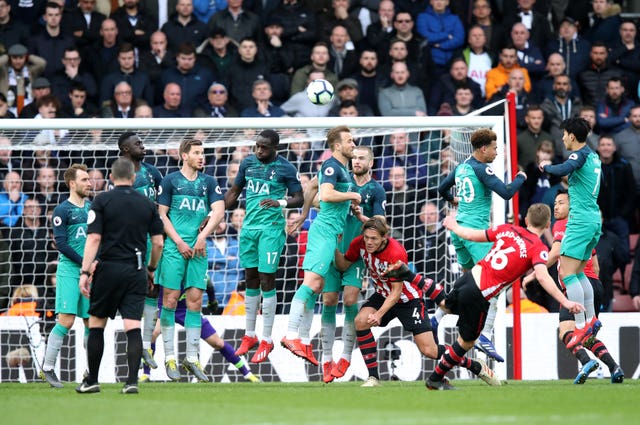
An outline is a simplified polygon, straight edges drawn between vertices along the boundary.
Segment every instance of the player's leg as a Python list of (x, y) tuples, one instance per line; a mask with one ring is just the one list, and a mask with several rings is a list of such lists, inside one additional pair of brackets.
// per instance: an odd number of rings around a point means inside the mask
[(160, 279), (162, 290), (162, 306), (160, 316), (161, 330), (165, 356), (165, 369), (168, 377), (173, 380), (180, 380), (180, 373), (177, 366), (177, 361), (175, 353), (175, 323), (176, 309), (182, 288), (182, 283), (185, 276), (187, 261), (176, 251), (165, 249), (161, 258), (160, 273)]
[(206, 288), (205, 278), (208, 264), (205, 256), (192, 258), (188, 262), (185, 283), (186, 309), (184, 326), (186, 335), (186, 356), (182, 364), (184, 368), (194, 374), (198, 380), (206, 382), (210, 379), (205, 375), (199, 360), (201, 325), (202, 294)]
[(156, 284), (149, 290), (145, 299), (142, 319), (142, 335), (143, 357), (142, 357), (144, 364), (154, 369), (158, 367), (153, 357), (152, 340), (158, 317), (158, 305), (159, 285)]
[(246, 284), (245, 301), (245, 316), (246, 320), (245, 333), (242, 339), (240, 346), (236, 352), (237, 355), (245, 355), (249, 350), (258, 345), (258, 339), (256, 335), (256, 323), (261, 299), (260, 288), (260, 278), (258, 270), (259, 260), (258, 238), (259, 234), (256, 230), (242, 229), (240, 237), (239, 254), (240, 262), (245, 269), (245, 280)]
[(326, 384), (334, 380), (331, 371), (334, 366), (333, 357), (333, 348), (335, 339), (336, 325), (336, 313), (339, 300), (339, 293), (342, 288), (342, 273), (337, 270), (334, 264), (332, 264), (326, 276), (322, 296), (321, 332), (323, 380)]
[(343, 291), (344, 321), (342, 336), (343, 346), (343, 351), (340, 358), (331, 371), (331, 375), (337, 378), (343, 377), (350, 365), (351, 361), (352, 353), (355, 347), (356, 340), (355, 319), (358, 313), (358, 301), (362, 284), (364, 268), (364, 263), (361, 260), (351, 265), (347, 271), (343, 274)]
[[(100, 386), (98, 382), (98, 374), (104, 349), (104, 329), (108, 318), (97, 317), (93, 315), (89, 317), (90, 334), (89, 332), (87, 355), (89, 373), (83, 380), (80, 385), (76, 387), (76, 392), (81, 393), (91, 393), (100, 392)], [(95, 294), (95, 285), (92, 293)], [(138, 358), (138, 365), (140, 360)]]
[(368, 323), (369, 316), (377, 311), (381, 307), (384, 302), (384, 297), (375, 292), (363, 305), (355, 319), (355, 326), (357, 338), (357, 343), (364, 361), (367, 368), (369, 377), (362, 386), (369, 387), (379, 386), (379, 375), (377, 357), (377, 343), (371, 331), (371, 324)]

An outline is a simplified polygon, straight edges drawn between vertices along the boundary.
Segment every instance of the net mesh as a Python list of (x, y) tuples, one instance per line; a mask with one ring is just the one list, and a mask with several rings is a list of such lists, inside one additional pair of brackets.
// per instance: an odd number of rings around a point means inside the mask
[[(40, 208), (14, 209), (16, 202), (9, 201), (2, 205), (0, 253), (0, 311), (11, 314), (11, 308), (25, 299), (11, 299), (17, 288), (33, 284), (37, 292), (37, 311), (40, 315), (40, 333), (47, 336), (55, 322), (55, 272), (58, 255), (52, 235), (50, 222), (52, 209), (66, 198), (67, 190), (61, 175), (70, 164), (83, 163), (90, 168), (94, 195), (108, 189), (108, 168), (118, 156), (117, 139), (125, 131), (138, 132), (148, 152), (144, 161), (156, 166), (163, 176), (179, 169), (177, 147), (184, 138), (197, 138), (204, 142), (207, 163), (205, 172), (215, 176), (224, 191), (233, 181), (239, 162), (252, 152), (256, 134), (263, 128), (275, 128), (281, 136), (280, 151), (300, 172), (303, 187), (328, 155), (324, 142), (326, 131), (337, 123), (350, 125), (359, 144), (372, 147), (374, 155), (373, 177), (384, 186), (387, 198), (386, 213), (394, 236), (404, 244), (414, 269), (439, 282), (451, 286), (459, 272), (447, 233), (436, 223), (429, 223), (428, 208), (436, 208), (435, 222), (439, 222), (447, 211), (447, 205), (436, 193), (441, 181), (457, 164), (471, 153), (469, 137), (479, 127), (495, 127), (501, 121), (447, 120), (442, 125), (430, 124), (429, 119), (396, 124), (357, 120), (309, 126), (309, 121), (288, 120), (277, 123), (240, 121), (235, 128), (213, 128), (211, 122), (185, 125), (185, 119), (176, 127), (168, 120), (165, 128), (149, 128), (144, 120), (127, 120), (127, 126), (109, 128), (97, 120), (56, 120), (56, 129), (43, 129), (41, 124), (21, 119), (22, 128), (5, 128), (0, 131), (0, 162), (4, 187), (5, 202), (17, 186), (21, 195), (19, 203), (28, 198), (38, 200)], [(232, 315), (238, 312), (237, 295), (241, 293), (244, 274), (237, 257), (238, 235), (242, 224), (243, 210), (227, 211), (225, 244), (209, 242), (209, 267), (210, 289), (203, 299), (203, 313), (215, 315), (210, 319), (231, 345), (238, 346), (245, 319), (240, 316), (220, 318), (218, 314)], [(301, 266), (306, 246), (307, 223), (297, 234), (289, 235), (277, 276), (278, 301), (277, 314), (287, 315), (293, 294), (302, 280)], [(81, 323), (77, 320), (73, 331), (65, 339), (57, 367), (61, 380), (78, 381), (85, 366)], [(25, 375), (10, 370), (7, 354), (25, 345), (28, 333), (18, 325), (10, 328), (0, 319), (0, 336), (2, 340), (2, 381), (36, 376), (29, 369), (38, 370), (38, 362), (24, 363)], [(215, 381), (241, 381), (241, 375), (220, 366), (221, 355), (205, 347), (201, 353), (203, 365)], [(124, 341), (119, 329), (114, 330), (112, 366), (115, 370), (109, 379), (119, 380), (125, 376)], [(289, 376), (282, 370), (291, 358), (283, 356), (281, 366), (268, 361), (252, 368), (266, 380), (300, 380)], [(433, 362), (421, 359), (419, 375), (401, 371), (400, 375), (420, 379), (433, 368)], [(319, 371), (306, 369), (306, 379), (321, 379)], [(387, 359), (389, 341), (379, 345), (380, 355)], [(393, 339), (412, 340), (399, 327)], [(153, 372), (151, 378), (164, 379), (163, 372)], [(362, 301), (372, 292), (368, 286), (362, 293)], [(397, 140), (405, 137), (405, 153)], [(391, 357), (389, 377), (395, 376)], [(177, 352), (180, 358), (184, 356), (182, 343)], [(444, 338), (453, 342), (453, 335), (445, 333)]]

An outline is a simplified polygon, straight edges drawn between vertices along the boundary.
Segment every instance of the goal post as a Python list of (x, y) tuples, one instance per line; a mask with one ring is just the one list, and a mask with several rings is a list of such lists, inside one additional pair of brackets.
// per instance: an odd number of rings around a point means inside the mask
[[(64, 196), (66, 189), (62, 180), (64, 169), (74, 162), (84, 162), (107, 178), (108, 165), (118, 156), (117, 139), (122, 132), (133, 131), (140, 134), (148, 154), (146, 161), (157, 166), (163, 175), (179, 167), (174, 152), (185, 137), (198, 138), (204, 141), (207, 165), (205, 172), (216, 175), (224, 189), (224, 181), (232, 177), (230, 165), (248, 155), (255, 143), (255, 134), (264, 129), (275, 129), (280, 135), (280, 154), (287, 157), (309, 177), (313, 174), (325, 150), (324, 141), (327, 130), (340, 125), (348, 126), (360, 144), (370, 146), (376, 156), (372, 172), (387, 190), (387, 216), (396, 237), (406, 245), (413, 268), (421, 272), (439, 274), (442, 282), (450, 286), (460, 272), (448, 238), (434, 246), (426, 246), (417, 236), (425, 224), (420, 216), (425, 203), (432, 202), (438, 206), (441, 217), (451, 208), (437, 195), (437, 187), (444, 176), (472, 153), (469, 136), (478, 128), (490, 128), (498, 135), (498, 156), (493, 164), (496, 176), (506, 176), (505, 119), (501, 116), (466, 116), (456, 117), (259, 118), (121, 119), (68, 119), (0, 120), (0, 158), (10, 155), (22, 180), (25, 195), (47, 201), (39, 189), (44, 183), (39, 178), (40, 169), (55, 167), (54, 190)], [(28, 230), (23, 218), (1, 228), (0, 263), (10, 269), (7, 278), (0, 281), (0, 301), (10, 302), (11, 295), (19, 285), (34, 284), (50, 310), (53, 292), (47, 272), (58, 254), (51, 245), (50, 226), (47, 214), (53, 206), (44, 204), (40, 226), (44, 227), (48, 240), (23, 243), (14, 239)], [(237, 257), (237, 234), (231, 231), (241, 223), (229, 212), (227, 218), (226, 243), (209, 242), (210, 253), (224, 247), (222, 256), (209, 256), (209, 277), (223, 305), (244, 276)], [(396, 368), (389, 359), (389, 367), (381, 369), (383, 378), (395, 376), (405, 380), (425, 378), (435, 364), (415, 353), (410, 336), (393, 324), (377, 333), (380, 359), (385, 357), (385, 347), (396, 340), (404, 359)], [(288, 305), (301, 278), (300, 267), (306, 243), (304, 229), (286, 247), (277, 277), (279, 325), (274, 328), (274, 339), (282, 337), (276, 333), (285, 328)], [(270, 361), (251, 368), (265, 379), (274, 381), (321, 380), (317, 368), (295, 367), (295, 373), (287, 369), (289, 364), (297, 365), (296, 360), (285, 355), (273, 355)], [(57, 368), (66, 380), (78, 380), (84, 369), (81, 325), (77, 322), (73, 334), (68, 336)], [(393, 155), (391, 137), (398, 133), (407, 133), (408, 154), (397, 164), (403, 164), (405, 184), (404, 188), (395, 188), (382, 159)], [(236, 346), (242, 336), (243, 318), (212, 315), (210, 319), (214, 327), (220, 327), (227, 341)], [(219, 363), (224, 360), (203, 342), (201, 352), (202, 362), (214, 380), (234, 380)], [(123, 350), (114, 346), (107, 349), (103, 366), (110, 370), (105, 382), (119, 380)], [(494, 224), (504, 223), (507, 211), (506, 202), (494, 194), (491, 218)], [(23, 334), (15, 337), (7, 336), (0, 348), (2, 358), (11, 350), (24, 346), (26, 341)], [(446, 342), (453, 342), (455, 320), (447, 319), (439, 331)], [(117, 326), (111, 326), (106, 340), (115, 345), (125, 343)], [(500, 352), (506, 352), (506, 331), (496, 326), (496, 341)], [(363, 361), (354, 360), (354, 371), (347, 379), (360, 378), (366, 371)], [(12, 322), (10, 327), (0, 316), (0, 332), (17, 332), (20, 322)], [(319, 347), (319, 318), (315, 318), (313, 345)], [(333, 355), (340, 354), (341, 315), (338, 322), (338, 336)], [(17, 375), (2, 371), (0, 381), (10, 380)], [(177, 351), (181, 357), (185, 346), (180, 336)], [(152, 379), (165, 379), (163, 372), (153, 371)], [(299, 154), (297, 163), (292, 158), (294, 149)], [(500, 375), (506, 377), (506, 366), (500, 365), (502, 369)], [(371, 293), (369, 288), (362, 293), (362, 299)], [(51, 328), (51, 317), (42, 334)], [(256, 330), (261, 331), (261, 317)], [(353, 358), (360, 357), (357, 349)], [(445, 259), (442, 263), (432, 259)]]

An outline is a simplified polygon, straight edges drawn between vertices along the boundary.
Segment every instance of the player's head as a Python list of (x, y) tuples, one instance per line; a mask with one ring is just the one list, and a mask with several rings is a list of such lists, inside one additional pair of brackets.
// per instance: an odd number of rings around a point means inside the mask
[(528, 226), (533, 227), (540, 230), (543, 230), (549, 226), (550, 220), (551, 212), (549, 207), (545, 204), (539, 203), (535, 203), (528, 208), (527, 213), (525, 220)]
[(120, 155), (129, 159), (134, 162), (138, 162), (143, 160), (146, 152), (144, 145), (142, 141), (138, 135), (134, 132), (125, 132), (119, 137), (118, 142), (118, 146), (120, 150)]
[(370, 253), (374, 253), (382, 249), (387, 244), (390, 229), (389, 228), (384, 217), (376, 215), (366, 221), (362, 227), (362, 232), (365, 248)]
[(64, 180), (71, 193), (74, 193), (83, 198), (90, 196), (92, 186), (87, 169), (87, 166), (83, 164), (72, 164), (64, 173)]
[(349, 128), (346, 126), (339, 126), (331, 129), (327, 132), (327, 144), (332, 153), (339, 153), (346, 158), (351, 159), (353, 155), (353, 150), (355, 147), (354, 139)]
[(471, 136), (471, 143), (474, 150), (474, 155), (482, 162), (489, 163), (493, 161), (497, 155), (497, 138), (496, 133), (489, 129), (478, 129)]
[(555, 196), (554, 203), (554, 218), (557, 220), (561, 220), (567, 218), (569, 213), (569, 195), (567, 189), (559, 189)]
[(591, 130), (588, 122), (584, 118), (576, 117), (571, 117), (562, 122), (561, 127), (564, 131), (563, 140), (565, 147), (569, 150), (575, 150), (577, 144), (584, 144)]
[(360, 176), (368, 174), (371, 169), (373, 165), (373, 160), (374, 156), (371, 148), (367, 146), (357, 146), (353, 151), (353, 156), (351, 160), (353, 172), (356, 176)]
[(261, 162), (266, 163), (272, 162), (276, 158), (279, 141), (279, 136), (277, 132), (269, 129), (261, 131), (256, 140), (255, 149), (255, 155)]
[(202, 141), (195, 139), (186, 139), (181, 142), (179, 149), (179, 154), (181, 159), (186, 166), (195, 170), (202, 170), (204, 166), (204, 150)]
[(111, 170), (111, 180), (115, 183), (121, 182), (132, 183), (135, 178), (135, 167), (132, 161), (126, 158), (122, 157), (116, 160), (113, 164)]

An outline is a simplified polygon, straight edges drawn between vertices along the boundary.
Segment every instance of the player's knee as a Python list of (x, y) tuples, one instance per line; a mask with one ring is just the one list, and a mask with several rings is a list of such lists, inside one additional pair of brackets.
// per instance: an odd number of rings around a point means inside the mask
[(69, 329), (72, 327), (75, 320), (75, 316), (74, 315), (64, 314), (59, 314), (58, 318), (58, 322), (59, 324), (67, 329)]
[(354, 323), (356, 331), (360, 331), (369, 329), (370, 327), (371, 326), (367, 323), (367, 319), (364, 315), (359, 315), (355, 317)]
[(323, 293), (322, 297), (323, 305), (328, 306), (336, 306), (338, 303), (338, 294), (334, 292), (330, 292), (328, 293)]

